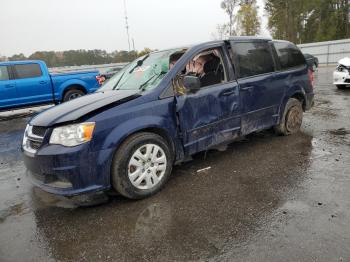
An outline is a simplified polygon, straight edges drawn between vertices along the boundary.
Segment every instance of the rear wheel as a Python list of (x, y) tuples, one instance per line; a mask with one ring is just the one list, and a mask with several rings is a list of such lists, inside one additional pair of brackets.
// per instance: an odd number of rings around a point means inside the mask
[(302, 105), (300, 101), (294, 98), (290, 98), (287, 103), (285, 107), (284, 113), (281, 120), (280, 124), (275, 126), (274, 129), (277, 134), (284, 135), (290, 135), (298, 132), (300, 129), (302, 122), (303, 116), (303, 112)]
[(168, 179), (171, 173), (173, 161), (173, 154), (170, 149), (168, 143), (160, 136), (156, 134), (143, 132), (133, 135), (124, 142), (115, 154), (112, 165), (112, 184), (115, 190), (125, 197), (133, 199), (140, 199), (148, 197), (156, 193), (161, 189)]
[(68, 90), (65, 94), (63, 98), (63, 102), (65, 102), (75, 99), (84, 95), (84, 92), (78, 89), (70, 89), (72, 90)]

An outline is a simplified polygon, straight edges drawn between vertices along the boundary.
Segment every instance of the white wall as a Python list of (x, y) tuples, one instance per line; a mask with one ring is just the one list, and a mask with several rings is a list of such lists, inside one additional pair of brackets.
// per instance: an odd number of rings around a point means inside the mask
[(319, 59), (319, 63), (322, 64), (336, 64), (339, 59), (346, 57), (350, 57), (350, 39), (346, 39), (342, 40), (339, 40), (323, 42), (312, 43), (306, 44), (301, 44), (297, 46), (301, 49), (302, 53), (308, 53), (315, 56)]

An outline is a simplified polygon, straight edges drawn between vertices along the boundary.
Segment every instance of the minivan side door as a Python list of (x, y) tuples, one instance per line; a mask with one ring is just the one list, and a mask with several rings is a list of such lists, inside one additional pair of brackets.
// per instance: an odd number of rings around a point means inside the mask
[(271, 47), (268, 41), (249, 41), (239, 42), (231, 41), (233, 59), (237, 73), (237, 77), (240, 93), (240, 99), (242, 116), (242, 122), (241, 131), (243, 136), (257, 130), (268, 128), (276, 124), (279, 116), (278, 114), (279, 108), (284, 92), (284, 88), (278, 85), (275, 81), (274, 70), (275, 72), (275, 64)]
[(16, 82), (12, 77), (11, 71), (9, 66), (7, 65), (0, 65), (0, 109), (12, 106), (15, 102), (17, 98), (16, 83)]
[(188, 155), (205, 150), (212, 146), (228, 141), (237, 136), (240, 130), (239, 97), (238, 86), (236, 81), (233, 77), (232, 68), (226, 51), (223, 46), (219, 46), (215, 48), (221, 55), (222, 69), (225, 76), (221, 82), (211, 85), (202, 87), (195, 93), (176, 94), (176, 109), (179, 121), (185, 153)]
[(15, 75), (17, 90), (19, 98), (18, 100), (19, 104), (32, 104), (48, 102), (52, 101), (52, 88), (50, 78), (46, 71), (42, 69), (39, 63), (31, 62), (27, 62), (29, 63), (14, 64), (13, 67)]

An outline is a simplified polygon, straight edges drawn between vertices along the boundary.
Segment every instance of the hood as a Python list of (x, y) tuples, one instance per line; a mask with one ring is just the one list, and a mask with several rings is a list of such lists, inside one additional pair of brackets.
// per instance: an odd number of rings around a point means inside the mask
[(33, 118), (30, 122), (31, 125), (48, 127), (56, 124), (78, 120), (78, 119), (95, 112), (105, 107), (118, 105), (139, 97), (140, 95), (138, 90), (120, 90), (116, 91), (110, 91), (98, 92), (88, 95), (79, 98), (53, 107), (39, 114)]
[(341, 59), (338, 61), (338, 64), (342, 65), (346, 67), (350, 67), (350, 58), (346, 57)]

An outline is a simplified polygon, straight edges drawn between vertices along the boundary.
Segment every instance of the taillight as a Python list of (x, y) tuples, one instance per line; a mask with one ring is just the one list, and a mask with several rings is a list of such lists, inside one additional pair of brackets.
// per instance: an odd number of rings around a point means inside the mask
[(105, 77), (100, 75), (98, 75), (97, 74), (96, 79), (99, 85), (102, 85), (105, 80)]
[(314, 87), (314, 71), (311, 69), (309, 69), (309, 80), (312, 87)]

